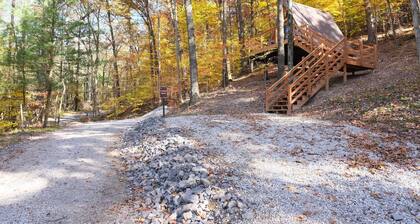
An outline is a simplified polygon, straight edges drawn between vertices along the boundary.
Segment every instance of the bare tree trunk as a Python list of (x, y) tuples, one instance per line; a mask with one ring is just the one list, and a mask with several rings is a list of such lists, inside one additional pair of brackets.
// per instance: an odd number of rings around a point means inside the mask
[(159, 62), (157, 56), (158, 56), (156, 39), (153, 22), (151, 15), (150, 9), (149, 0), (144, 0), (139, 3), (143, 3), (138, 6), (137, 10), (139, 14), (142, 18), (147, 28), (149, 35), (149, 50), (150, 64), (151, 78), (153, 87), (152, 89), (154, 98), (156, 99), (157, 98), (155, 88), (156, 83), (155, 82), (155, 78), (160, 77)]
[(417, 51), (418, 61), (420, 64), (420, 4), (418, 0), (411, 0), (412, 13), (414, 30), (415, 32), (416, 45)]
[[(48, 50), (49, 57), (48, 60), (47, 67), (45, 71), (46, 79), (46, 83), (47, 97), (44, 110), (43, 124), (42, 127), (45, 128), (48, 126), (48, 122), (49, 112), (51, 105), (51, 98), (53, 85), (52, 80), (54, 63), (55, 55), (55, 46), (54, 48), (55, 41), (55, 37), (56, 31), (55, 33), (56, 25), (56, 15), (53, 15), (51, 20), (50, 35), (50, 41), (49, 39), (51, 45)], [(57, 6), (55, 0), (52, 1), (52, 2), (54, 10), (55, 10)]]
[(229, 73), (228, 62), (228, 55), (227, 36), (227, 0), (221, 0), (221, 11), (220, 15), (222, 22), (222, 29), (223, 55), (223, 60), (222, 79), (222, 84), (223, 88), (224, 88), (229, 85), (229, 80), (228, 75), (229, 77), (228, 71)]
[(79, 95), (79, 85), (80, 69), (81, 45), (80, 47), (81, 35), (81, 30), (79, 27), (78, 33), (77, 50), (76, 69), (75, 78), (76, 82), (76, 86), (74, 100), (74, 111), (78, 111), (79, 109), (80, 98)]
[(256, 33), (255, 22), (255, 15), (254, 6), (255, 0), (250, 0), (250, 30), (249, 30), (251, 38), (252, 37), (254, 37)]
[[(42, 127), (45, 128), (48, 126), (48, 121), (49, 113), (51, 102), (52, 88), (52, 84), (50, 80), (49, 80), (45, 82), (47, 82), (47, 96), (44, 110), (43, 117), (43, 123)], [(51, 72), (52, 74), (52, 69)]]
[(57, 117), (57, 121), (58, 125), (60, 124), (61, 114), (63, 106), (63, 102), (66, 94), (66, 84), (64, 79), (62, 80), (63, 88), (60, 101), (59, 106)]
[(278, 51), (277, 60), (278, 58), (277, 67), (278, 65), (277, 77), (280, 78), (282, 77), (285, 69), (285, 60), (284, 39), (284, 18), (283, 7), (284, 3), (282, 2), (285, 0), (277, 0), (277, 15), (276, 19), (277, 25), (277, 43)]
[(375, 19), (373, 15), (372, 6), (370, 0), (364, 0), (364, 4), (366, 16), (366, 21), (368, 36), (368, 43), (376, 43), (377, 41), (376, 28), (376, 24)]
[[(161, 16), (160, 5), (159, 8), (157, 18), (157, 42), (156, 53), (157, 71), (157, 89), (159, 90), (162, 84), (161, 69)], [(157, 4), (159, 5), (159, 0)]]
[(22, 99), (23, 108), (25, 109), (26, 107), (26, 89), (27, 85), (26, 74), (26, 68), (25, 70), (26, 64), (26, 34), (23, 30), (22, 32), (22, 42), (20, 47), (21, 49), (22, 54), (21, 57), (21, 63), (20, 65), (22, 77), (21, 83)]
[(241, 73), (245, 72), (246, 62), (245, 58), (246, 58), (245, 36), (244, 23), (242, 9), (242, 0), (236, 0), (237, 8), (236, 7), (238, 22), (238, 36), (240, 48), (240, 57), (241, 57), (240, 61), (241, 65), (240, 72)]
[(113, 77), (113, 91), (114, 97), (119, 97), (121, 96), (120, 87), (119, 73), (118, 66), (118, 53), (116, 45), (112, 23), (111, 13), (109, 4), (109, 0), (106, 0), (107, 8), (107, 13), (108, 25), (110, 30), (111, 38), (111, 42), (113, 54), (114, 57), (113, 60), (114, 71), (115, 73)]
[(294, 54), (293, 49), (294, 51), (294, 34), (293, 27), (294, 23), (292, 7), (293, 7), (293, 0), (288, 0), (288, 19), (287, 23), (288, 29), (288, 52), (288, 65), (289, 71), (292, 70), (293, 66)]
[(182, 94), (182, 90), (183, 72), (184, 69), (182, 65), (182, 51), (180, 35), (178, 25), (177, 0), (170, 0), (171, 20), (175, 35), (176, 56), (177, 66), (177, 72), (178, 92), (178, 101), (183, 102)]
[(185, 0), (184, 5), (186, 13), (186, 19), (188, 35), (189, 51), (190, 74), (191, 87), (190, 98), (190, 104), (195, 104), (198, 100), (200, 96), (199, 90), (198, 79), (198, 69), (196, 51), (195, 30), (194, 26), (193, 17), (193, 10), (191, 0)]

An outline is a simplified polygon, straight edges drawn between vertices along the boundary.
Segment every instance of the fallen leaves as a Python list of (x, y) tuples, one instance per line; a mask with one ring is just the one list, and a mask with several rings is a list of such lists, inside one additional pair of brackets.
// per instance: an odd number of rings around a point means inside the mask
[(353, 135), (349, 135), (348, 143), (351, 149), (354, 149), (356, 153), (355, 155), (351, 157), (348, 163), (350, 167), (356, 167), (361, 166), (369, 168), (372, 172), (383, 169), (386, 165), (386, 163), (392, 163), (409, 168), (414, 168), (416, 165), (416, 161), (417, 159), (410, 156), (410, 149), (401, 142), (396, 141), (396, 136), (386, 137), (380, 136), (374, 137), (370, 134), (365, 133), (363, 134)]

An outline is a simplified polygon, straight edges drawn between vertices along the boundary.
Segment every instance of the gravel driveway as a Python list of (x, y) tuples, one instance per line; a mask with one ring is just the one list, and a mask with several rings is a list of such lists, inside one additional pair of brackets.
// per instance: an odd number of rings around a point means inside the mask
[[(233, 175), (224, 176), (224, 180), (230, 184), (248, 205), (248, 209), (243, 211), (243, 219), (237, 222), (251, 223), (418, 223), (420, 219), (419, 197), (420, 193), (420, 180), (418, 170), (406, 166), (410, 160), (418, 165), (418, 146), (410, 143), (401, 143), (385, 140), (378, 134), (349, 125), (344, 125), (301, 117), (290, 117), (267, 114), (250, 114), (245, 116), (209, 115), (173, 117), (165, 120), (168, 128), (179, 128), (190, 131), (191, 139), (200, 143), (220, 156), (219, 167), (235, 171)], [(354, 136), (370, 136), (358, 139), (358, 143), (375, 139), (383, 150), (404, 148), (409, 152), (401, 164), (384, 160), (381, 154), (367, 147), (354, 148)], [(375, 169), (365, 165), (382, 164)]]
[(117, 135), (143, 118), (136, 119), (80, 124), (76, 124), (55, 132), (36, 137), (27, 142), (16, 145), (0, 156), (0, 223), (62, 223), (113, 222), (107, 214), (112, 205), (124, 199), (124, 183), (120, 181), (119, 167), (112, 155), (112, 149), (119, 140)]

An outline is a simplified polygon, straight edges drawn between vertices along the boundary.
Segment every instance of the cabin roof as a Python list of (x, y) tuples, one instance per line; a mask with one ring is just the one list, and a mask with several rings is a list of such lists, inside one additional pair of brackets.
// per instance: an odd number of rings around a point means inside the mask
[(341, 31), (331, 15), (318, 9), (301, 4), (297, 3), (293, 3), (293, 8), (292, 6), (293, 13), (293, 17), (295, 21), (298, 26), (307, 25), (330, 40), (336, 42), (340, 41), (345, 37)]

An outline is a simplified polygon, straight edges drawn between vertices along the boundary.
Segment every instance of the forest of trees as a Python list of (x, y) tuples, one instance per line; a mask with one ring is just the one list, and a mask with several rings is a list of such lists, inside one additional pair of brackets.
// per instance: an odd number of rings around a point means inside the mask
[[(91, 0), (0, 0), (1, 7), (0, 34), (0, 130), (29, 125), (48, 126), (48, 117), (58, 120), (62, 111), (89, 111), (95, 116), (101, 111), (105, 111), (110, 117), (126, 113), (136, 113), (146, 106), (156, 105), (159, 101), (158, 88), (164, 85), (170, 87), (172, 97), (180, 102), (189, 98), (192, 103), (198, 100), (201, 90), (205, 92), (221, 86), (227, 86), (231, 78), (247, 72), (247, 43), (263, 38), (264, 31), (275, 28), (278, 11), (287, 16), (287, 7), (283, 10), (276, 8), (278, 4), (287, 6), (290, 1), (276, 0)], [(416, 38), (420, 43), (419, 10), (419, 0), (299, 0), (298, 2), (327, 11), (332, 14), (345, 35), (350, 38), (368, 34), (368, 42), (377, 42), (377, 33), (385, 33), (385, 38), (395, 38), (400, 28), (416, 25)]]

